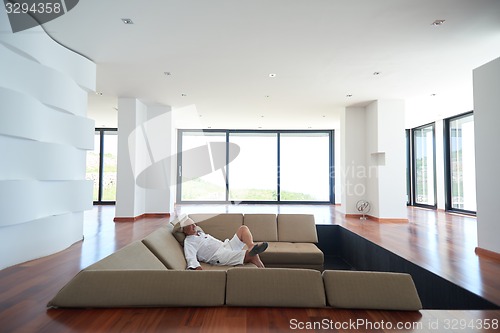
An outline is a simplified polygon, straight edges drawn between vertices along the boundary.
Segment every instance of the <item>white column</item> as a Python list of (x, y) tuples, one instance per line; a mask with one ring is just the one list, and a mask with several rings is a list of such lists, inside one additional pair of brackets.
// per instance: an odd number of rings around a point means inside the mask
[(476, 173), (478, 245), (480, 248), (500, 254), (500, 228), (498, 203), (500, 184), (498, 173), (500, 169), (500, 157), (498, 153), (500, 114), (499, 110), (500, 100), (500, 57), (472, 71), (473, 73), (474, 105), (474, 131), (475, 135)]
[(359, 214), (356, 208), (356, 203), (360, 200), (368, 200), (372, 206), (369, 215), (377, 218), (395, 220), (407, 220), (406, 203), (406, 154), (404, 122), (404, 102), (397, 100), (378, 100), (365, 107), (347, 107), (341, 116), (341, 163), (342, 205), (341, 211), (347, 214)]
[(174, 141), (174, 134), (171, 108), (166, 106), (152, 106), (148, 108), (148, 120), (145, 125), (145, 129), (146, 139), (149, 144), (152, 164), (143, 172), (145, 178), (147, 182), (146, 187), (146, 211), (149, 213), (168, 213), (173, 211), (174, 200), (175, 196), (175, 185), (174, 187), (175, 174), (171, 171), (176, 169), (176, 156), (173, 156), (175, 150), (172, 144)]
[(404, 100), (379, 100), (367, 106), (367, 132), (368, 174), (368, 200), (374, 203), (370, 215), (382, 219), (407, 220), (406, 199), (406, 153), (404, 119)]
[(345, 214), (358, 214), (356, 207), (357, 200), (366, 199), (366, 178), (365, 174), (366, 168), (366, 142), (365, 138), (366, 134), (365, 123), (366, 112), (364, 107), (347, 107), (341, 114), (340, 144), (341, 146), (340, 160), (341, 166), (340, 174), (340, 178), (341, 194), (341, 211)]
[(95, 64), (55, 42), (39, 27), (12, 34), (5, 11), (0, 11), (0, 117), (0, 211), (2, 215), (0, 226), (0, 269), (19, 263), (55, 253), (82, 239), (83, 233), (83, 211), (92, 208), (92, 182), (85, 180), (86, 152), (93, 149), (94, 122), (86, 117), (88, 92), (94, 90), (96, 70)]
[(136, 177), (145, 167), (151, 163), (142, 131), (141, 125), (146, 119), (147, 108), (143, 103), (134, 98), (118, 98), (118, 131), (117, 184), (116, 207), (115, 211), (116, 217), (135, 217), (145, 213), (145, 193), (144, 188), (139, 187), (136, 183)]
[(166, 214), (173, 210), (173, 193), (172, 170), (175, 166), (175, 159), (172, 155), (172, 144), (173, 132), (170, 106), (147, 106), (135, 98), (118, 98), (118, 164), (116, 214), (116, 218), (132, 218), (146, 214)]

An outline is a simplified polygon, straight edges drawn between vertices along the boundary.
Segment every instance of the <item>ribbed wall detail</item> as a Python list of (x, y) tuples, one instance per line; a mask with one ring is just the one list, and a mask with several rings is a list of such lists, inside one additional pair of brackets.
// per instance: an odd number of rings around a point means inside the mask
[(68, 113), (61, 112), (46, 106), (30, 95), (24, 94), (17, 91), (8, 90), (0, 86), (0, 101), (2, 101), (2, 107), (0, 110), (0, 134), (33, 140), (69, 145), (83, 149), (92, 149), (95, 137), (88, 135), (94, 131), (94, 121), (90, 119)]
[(0, 190), (0, 197), (2, 197), (2, 218), (0, 221), (0, 227), (29, 222), (33, 220), (45, 218), (51, 216), (83, 211), (90, 208), (92, 201), (92, 183), (86, 180), (62, 181), (40, 181), (26, 180), (10, 181), (3, 181)]
[(0, 11), (0, 97), (0, 216), (0, 253), (7, 254), (0, 256), (0, 269), (15, 264), (57, 252), (82, 239), (83, 231), (83, 211), (92, 208), (92, 182), (85, 180), (85, 163), (87, 150), (93, 149), (94, 131), (94, 122), (86, 117), (88, 92), (95, 90), (96, 67), (94, 63), (56, 43), (39, 27), (13, 34), (4, 23), (8, 20), (5, 12)]
[(86, 155), (79, 149), (66, 145), (49, 143), (30, 140), (23, 140), (13, 137), (1, 137), (0, 142), (0, 150), (2, 154), (0, 166), (0, 181), (11, 180), (44, 180), (42, 181), (63, 179), (68, 180), (78, 180), (83, 178), (85, 173), (84, 167)]
[(55, 253), (71, 245), (82, 238), (83, 220), (83, 212), (76, 212), (67, 214), (52, 216), (13, 226), (0, 227), (0, 247), (2, 268), (14, 265), (23, 262), (35, 259)]
[(13, 91), (20, 92), (31, 96), (47, 106), (51, 106), (65, 112), (77, 115), (82, 115), (86, 114), (86, 107), (88, 97), (86, 91), (80, 88), (70, 77), (54, 68), (47, 67), (30, 59), (20, 55), (4, 45), (0, 45), (0, 71), (3, 75), (0, 76), (0, 87), (7, 87)]

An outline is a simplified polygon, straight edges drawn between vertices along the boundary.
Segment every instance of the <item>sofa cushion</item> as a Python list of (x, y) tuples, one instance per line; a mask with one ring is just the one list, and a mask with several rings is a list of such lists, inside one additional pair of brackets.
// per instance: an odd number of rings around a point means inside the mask
[(266, 268), (268, 269), (252, 268), (247, 269), (235, 268), (227, 271), (226, 304), (230, 306), (246, 306), (250, 307), (254, 306), (277, 307), (325, 307), (325, 295), (323, 283), (320, 272), (314, 270), (296, 269)]
[(226, 278), (226, 273), (222, 271), (189, 271), (155, 270), (92, 270), (88, 271), (82, 271), (78, 274), (65, 286), (59, 292), (48, 304), (49, 307), (148, 307), (171, 306), (179, 307), (186, 306), (220, 306), (224, 305)]
[(318, 241), (316, 229), (315, 224), (314, 215), (306, 214), (279, 214), (277, 219), (278, 223), (278, 238), (280, 242), (304, 242), (317, 243)]
[(213, 270), (226, 271), (230, 269), (237, 268), (256, 268), (257, 266), (251, 263), (247, 263), (240, 265), (234, 266), (214, 265), (209, 264), (204, 262), (200, 262), (200, 266), (201, 266), (203, 270)]
[(324, 262), (324, 254), (314, 243), (301, 243), (279, 242), (269, 242), (267, 250), (259, 255), (264, 264), (301, 264), (322, 265)]
[(185, 270), (187, 266), (182, 246), (179, 243), (174, 237), (171, 232), (167, 227), (161, 227), (142, 240), (147, 247), (167, 268), (177, 270)]
[(350, 271), (324, 271), (323, 276), (328, 303), (331, 307), (341, 308), (364, 309), (397, 310), (420, 310), (422, 305), (413, 281), (409, 274), (400, 273), (378, 272)]
[(278, 241), (277, 226), (276, 214), (245, 214), (244, 216), (243, 223), (248, 227), (252, 234), (255, 242), (260, 242), (265, 241), (270, 242), (274, 242)]
[(211, 235), (216, 238), (221, 240), (230, 239), (232, 238), (238, 229), (243, 223), (243, 214), (189, 214), (189, 217), (194, 220), (196, 224), (199, 224), (201, 228), (203, 228), (204, 232)]
[(139, 240), (130, 244), (110, 255), (90, 266), (85, 269), (87, 270), (121, 269), (166, 269), (166, 266)]

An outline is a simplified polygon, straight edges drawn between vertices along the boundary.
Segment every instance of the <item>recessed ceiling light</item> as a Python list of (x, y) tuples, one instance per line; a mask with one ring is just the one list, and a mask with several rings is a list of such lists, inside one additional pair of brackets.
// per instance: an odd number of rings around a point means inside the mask
[(121, 19), (124, 24), (134, 24), (132, 20), (129, 18), (123, 18)]
[(440, 20), (436, 20), (430, 24), (433, 26), (440, 26), (444, 24), (445, 20), (443, 19), (438, 19)]
[(270, 79), (271, 78), (274, 78), (278, 75), (274, 73), (270, 73), (272, 74), (269, 74)]

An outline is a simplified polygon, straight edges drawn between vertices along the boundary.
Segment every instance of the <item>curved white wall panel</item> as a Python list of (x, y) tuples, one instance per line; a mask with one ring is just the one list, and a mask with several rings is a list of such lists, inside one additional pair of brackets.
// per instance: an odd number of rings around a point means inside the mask
[(72, 212), (78, 212), (91, 209), (92, 203), (92, 187), (92, 182), (87, 180), (63, 181), (37, 181), (23, 180), (17, 181), (13, 180), (0, 182), (0, 197), (2, 197), (0, 208), (2, 215), (0, 222), (0, 227), (10, 225), (25, 223), (37, 219), (45, 218), (51, 216), (65, 214)]
[(71, 145), (78, 148), (87, 149), (93, 149), (94, 137), (87, 134), (94, 131), (94, 120), (57, 111), (42, 104), (32, 97), (21, 93), (0, 87), (0, 101), (2, 101), (2, 107), (0, 110), (0, 134), (40, 141)]
[(83, 218), (83, 213), (76, 213), (47, 217), (42, 219), (30, 221), (29, 223), (4, 227), (0, 228), (0, 253), (2, 253), (1, 260), (2, 267), (6, 267), (52, 254), (70, 246), (82, 238)]
[(88, 96), (88, 93), (75, 83), (71, 78), (56, 70), (33, 61), (25, 57), (20, 56), (2, 44), (0, 47), (0, 71), (2, 74), (0, 77), (0, 87), (6, 87), (32, 96), (42, 103), (76, 115), (85, 115)]
[(30, 140), (22, 140), (12, 137), (2, 137), (0, 140), (0, 150), (2, 153), (2, 161), (0, 164), (0, 180), (80, 180), (85, 177), (86, 151), (82, 150), (66, 145), (57, 145), (40, 142), (34, 142)]
[(12, 34), (5, 11), (0, 11), (0, 99), (0, 198), (0, 269), (15, 264), (57, 252), (82, 239), (83, 235), (83, 211), (92, 208), (92, 182), (85, 179), (85, 164), (86, 150), (93, 149), (94, 133), (94, 122), (86, 117), (88, 92), (95, 89), (96, 68), (94, 63), (56, 43), (39, 27)]
[(0, 43), (12, 49), (17, 51), (20, 55), (24, 55), (37, 61), (38, 62), (55, 69), (69, 76), (81, 87), (87, 90), (94, 90), (96, 78), (95, 63), (74, 53), (68, 53), (68, 50), (59, 44), (54, 42), (49, 36), (45, 34), (41, 28), (36, 28), (40, 30), (40, 34), (34, 34), (31, 30), (28, 33), (22, 32), (6, 36), (3, 39)]

